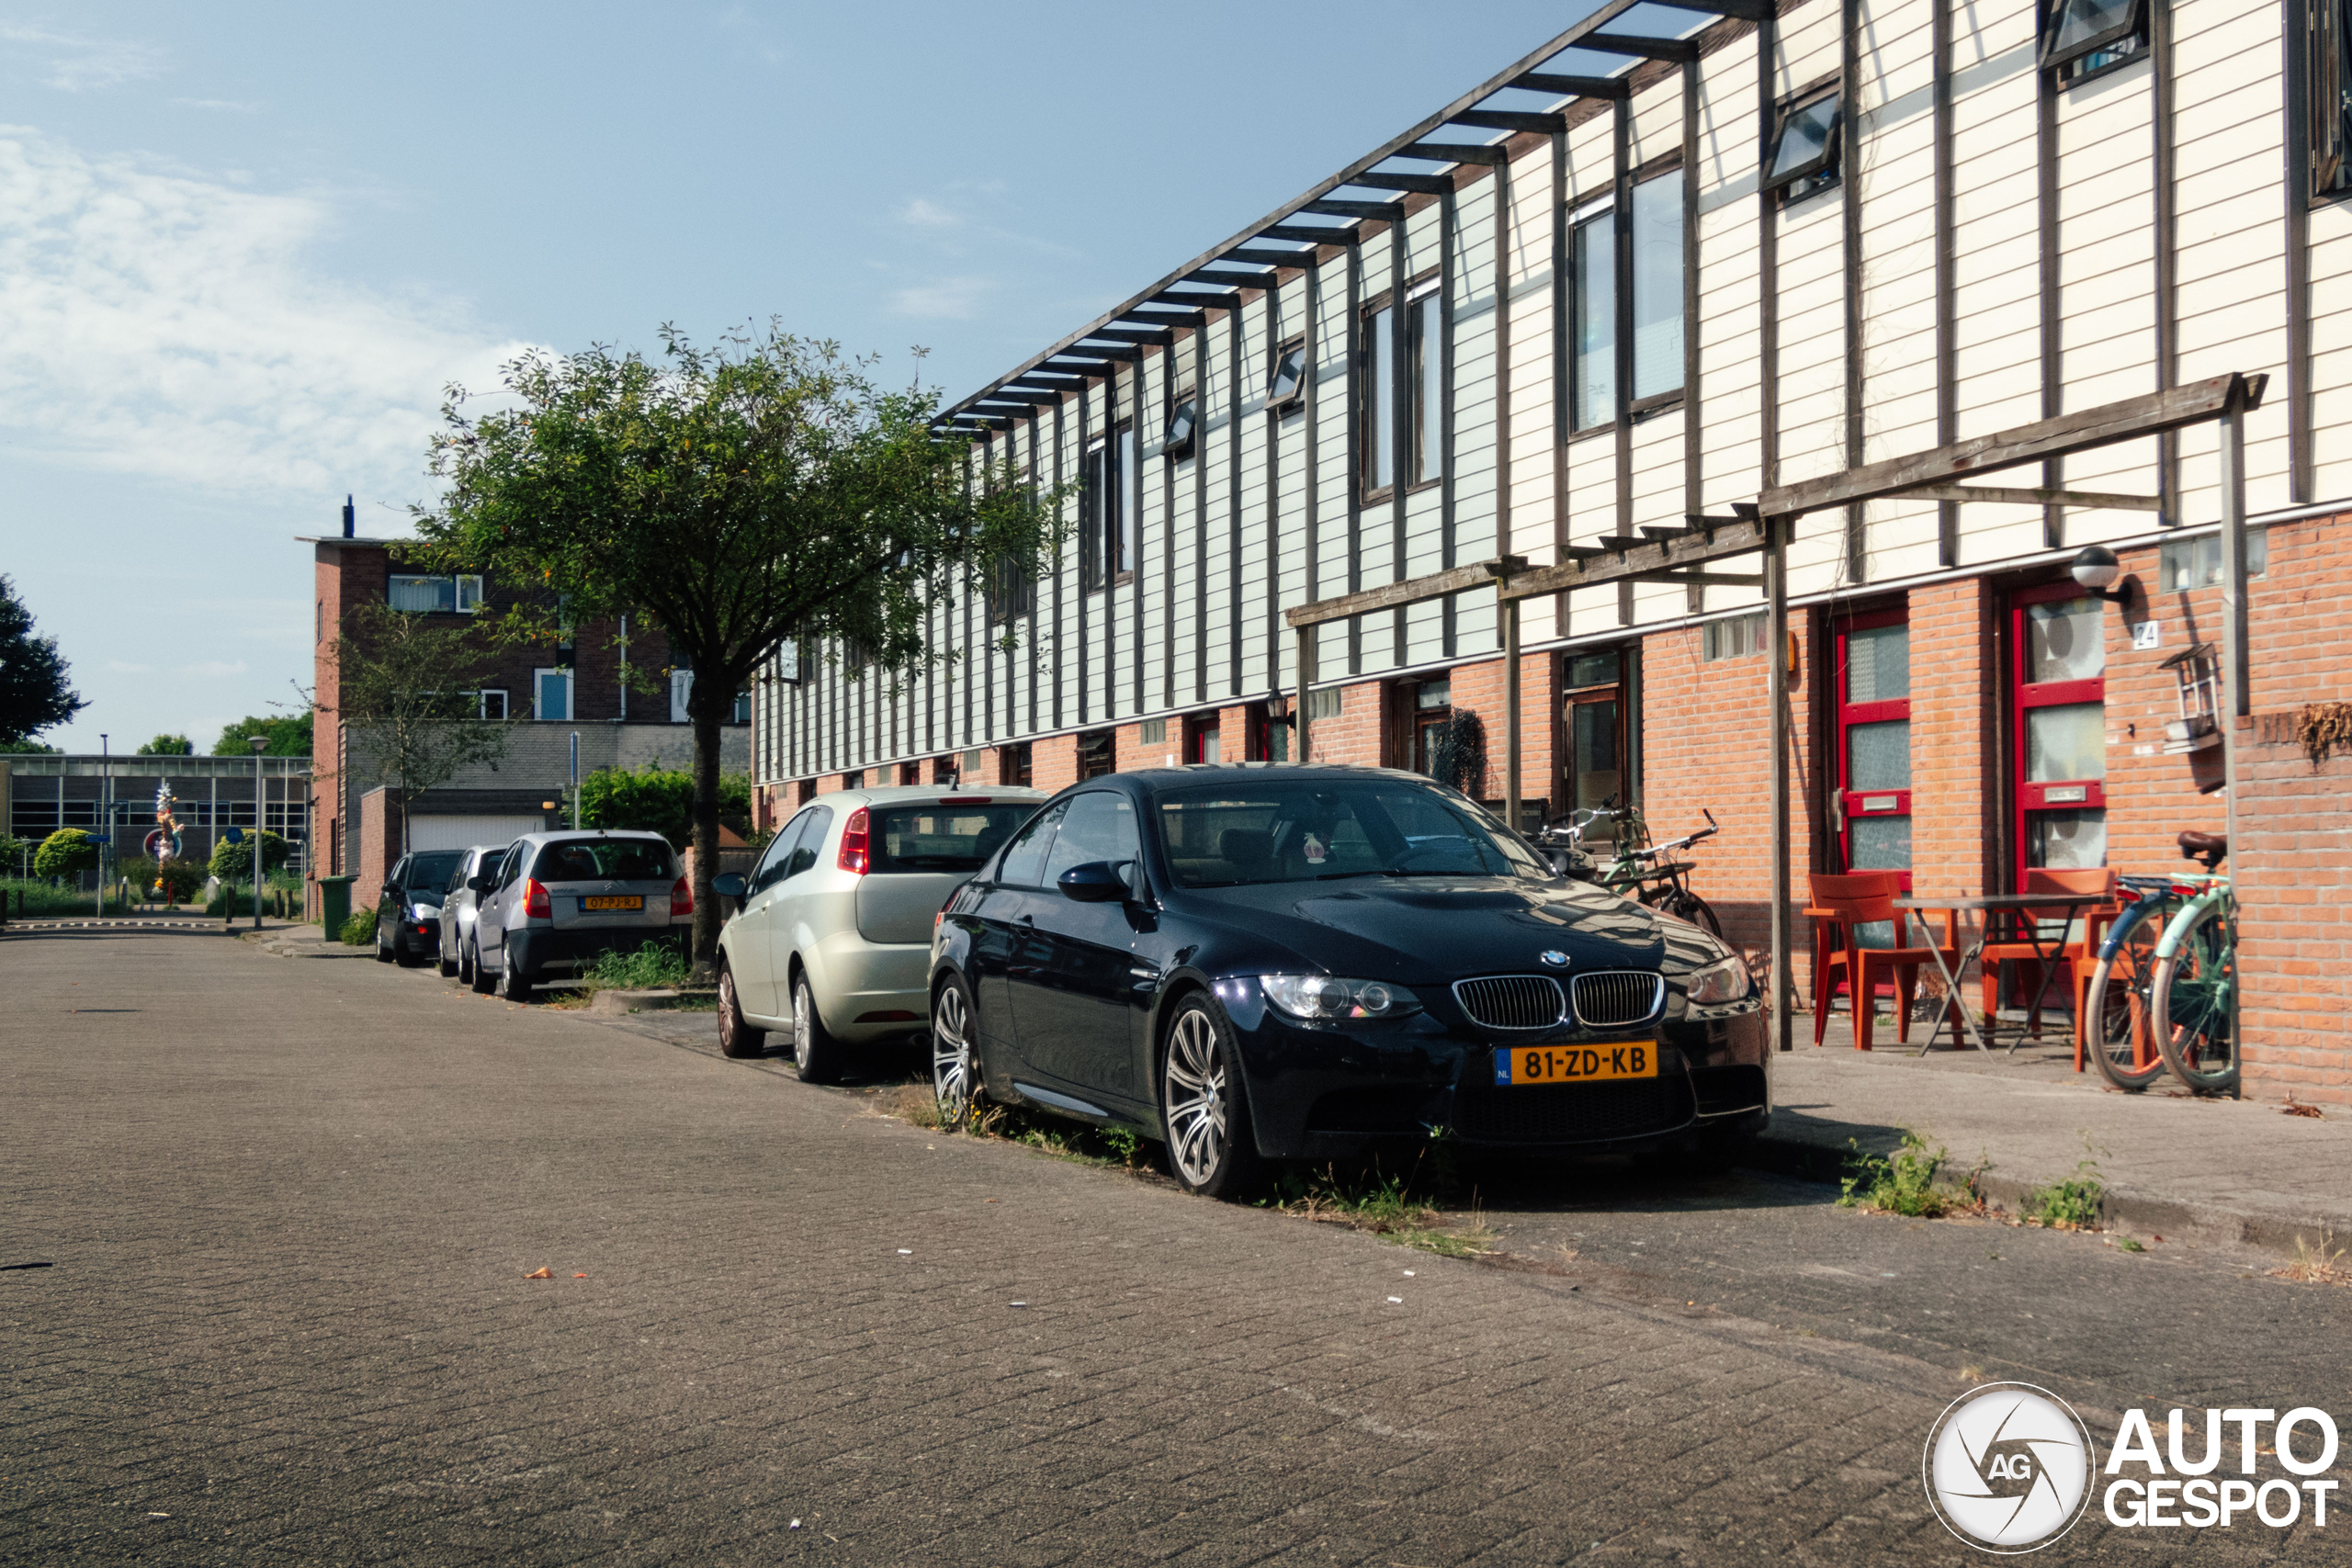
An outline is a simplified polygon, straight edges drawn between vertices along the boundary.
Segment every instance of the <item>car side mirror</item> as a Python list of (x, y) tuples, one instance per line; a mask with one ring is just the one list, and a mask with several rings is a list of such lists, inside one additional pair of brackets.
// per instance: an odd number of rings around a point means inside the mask
[(1076, 901), (1093, 903), (1125, 899), (1128, 895), (1127, 886), (1110, 862), (1095, 862), (1077, 865), (1060, 874), (1057, 884), (1064, 896)]
[(726, 873), (714, 877), (711, 885), (713, 892), (720, 897), (740, 899), (745, 896), (747, 889), (745, 878), (741, 874), (734, 873)]

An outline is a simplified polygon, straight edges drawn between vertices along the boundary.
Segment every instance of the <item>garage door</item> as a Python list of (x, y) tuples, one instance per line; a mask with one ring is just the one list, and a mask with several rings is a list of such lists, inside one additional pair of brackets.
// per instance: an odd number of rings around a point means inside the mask
[(478, 844), (503, 845), (525, 834), (545, 830), (545, 818), (537, 815), (494, 816), (438, 816), (414, 815), (410, 820), (410, 841), (413, 852), (463, 849)]

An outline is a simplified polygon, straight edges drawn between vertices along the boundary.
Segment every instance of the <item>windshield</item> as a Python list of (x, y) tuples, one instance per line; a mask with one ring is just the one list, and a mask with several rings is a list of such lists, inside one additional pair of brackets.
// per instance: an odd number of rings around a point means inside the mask
[(1548, 880), (1551, 872), (1524, 844), (1482, 810), (1430, 786), (1381, 777), (1285, 781), (1276, 776), (1164, 791), (1158, 797), (1158, 821), (1170, 867), (1180, 886), (1201, 887), (1383, 875), (1413, 876), (1505, 875)]
[(985, 805), (922, 805), (871, 808), (872, 862), (868, 874), (976, 872), (1038, 807), (1035, 800)]
[(412, 891), (436, 893), (447, 885), (464, 859), (465, 851), (424, 852), (414, 855), (405, 874), (405, 884)]
[(668, 881), (674, 875), (668, 844), (650, 838), (560, 840), (543, 845), (530, 874), (543, 884), (604, 880)]

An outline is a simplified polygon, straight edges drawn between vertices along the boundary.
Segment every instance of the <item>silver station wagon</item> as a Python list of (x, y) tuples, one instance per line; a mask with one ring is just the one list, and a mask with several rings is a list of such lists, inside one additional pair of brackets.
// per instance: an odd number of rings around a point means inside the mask
[(731, 1057), (760, 1055), (769, 1031), (790, 1029), (800, 1077), (829, 1083), (854, 1066), (863, 1049), (922, 1037), (928, 1029), (928, 970), (934, 918), (948, 896), (1018, 830), (1047, 796), (1037, 789), (896, 786), (835, 792), (808, 804), (780, 829), (749, 877), (724, 876), (713, 887), (743, 905), (720, 932), (719, 1017), (722, 1049)]
[(688, 951), (693, 912), (692, 891), (667, 840), (652, 832), (586, 830), (525, 835), (509, 848), (479, 901), (475, 922), (473, 987), (514, 1000), (527, 1000), (536, 983), (551, 978), (569, 978), (607, 951), (634, 951), (650, 940)]

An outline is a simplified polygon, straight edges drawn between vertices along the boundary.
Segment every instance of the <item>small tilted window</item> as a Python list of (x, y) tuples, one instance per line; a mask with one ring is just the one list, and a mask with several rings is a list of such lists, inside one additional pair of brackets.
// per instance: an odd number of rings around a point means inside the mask
[(1781, 106), (1765, 185), (1781, 191), (1783, 203), (1792, 203), (1835, 186), (1839, 179), (1838, 147), (1842, 111), (1841, 89), (1835, 87)]
[(2147, 49), (2146, 0), (2048, 0), (2040, 61), (2041, 68), (2054, 72), (2062, 87), (2142, 56)]

